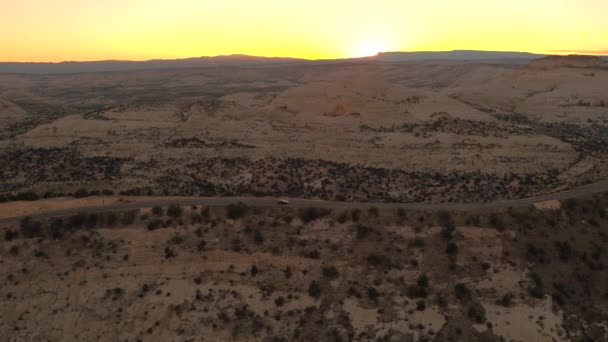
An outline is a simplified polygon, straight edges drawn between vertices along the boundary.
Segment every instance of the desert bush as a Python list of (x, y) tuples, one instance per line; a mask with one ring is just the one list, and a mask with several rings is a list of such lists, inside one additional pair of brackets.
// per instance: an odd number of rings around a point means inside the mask
[(471, 292), (468, 287), (465, 284), (459, 283), (454, 286), (454, 292), (456, 297), (459, 301), (463, 302), (467, 301), (471, 299)]
[(9, 253), (14, 256), (18, 255), (19, 253), (19, 247), (17, 245), (13, 245), (9, 250)]
[(545, 262), (545, 252), (543, 248), (540, 248), (535, 246), (531, 244), (528, 244), (527, 251), (527, 258), (529, 262), (535, 263), (539, 263), (544, 264)]
[(399, 218), (401, 222), (407, 220), (407, 211), (403, 208), (399, 208), (397, 211), (398, 218)]
[(7, 229), (4, 235), (5, 241), (11, 241), (19, 236), (17, 232), (10, 229)]
[(366, 238), (373, 230), (369, 227), (361, 225), (358, 225), (356, 228), (356, 235), (357, 239), (361, 240)]
[(368, 255), (367, 260), (368, 264), (374, 267), (378, 267), (382, 266), (383, 267), (390, 268), (392, 265), (390, 258), (384, 255), (376, 254), (373, 253)]
[(509, 307), (513, 305), (513, 303), (514, 295), (510, 292), (505, 294), (504, 294), (499, 301), (499, 304), (504, 307)]
[(182, 244), (184, 241), (184, 237), (179, 234), (175, 234), (169, 241), (169, 243), (173, 244), (178, 245)]
[(69, 217), (66, 223), (66, 228), (70, 230), (79, 230), (83, 228), (86, 221), (86, 215), (84, 214), (77, 214)]
[(447, 246), (445, 252), (449, 255), (454, 255), (458, 253), (459, 252), (459, 248), (457, 244), (453, 242), (450, 242)]
[(164, 224), (163, 220), (159, 219), (155, 219), (148, 222), (147, 227), (147, 229), (151, 231), (154, 230), (155, 230), (164, 226)]
[(248, 206), (243, 203), (240, 203), (236, 204), (229, 204), (227, 207), (227, 213), (226, 215), (228, 219), (235, 220), (240, 219), (246, 215), (249, 209)]
[(309, 251), (311, 252), (306, 253), (306, 257), (312, 259), (318, 259), (320, 258), (320, 254), (318, 250), (314, 249), (316, 250)]
[(180, 205), (174, 204), (172, 205), (170, 205), (167, 210), (167, 215), (171, 217), (177, 218), (182, 216), (183, 212), (183, 210)]
[(205, 249), (206, 245), (206, 242), (203, 240), (201, 240), (197, 245), (197, 249), (200, 253), (201, 252)]
[(486, 320), (486, 313), (485, 309), (480, 303), (476, 302), (470, 306), (468, 310), (467, 315), (470, 319), (479, 324), (484, 323)]
[(88, 215), (85, 224), (86, 228), (91, 229), (95, 228), (96, 227), (98, 223), (99, 217), (97, 214), (93, 213), (92, 213)]
[(163, 216), (163, 208), (156, 206), (154, 207), (153, 207), (151, 211), (153, 215), (158, 216)]
[(177, 255), (174, 249), (169, 246), (166, 246), (164, 251), (165, 255), (165, 258), (168, 259), (176, 257)]
[(264, 237), (261, 231), (257, 229), (255, 231), (254, 229), (253, 238), (254, 242), (258, 245), (262, 245), (264, 242)]
[(42, 224), (38, 221), (33, 220), (29, 217), (24, 217), (20, 222), (20, 226), (21, 232), (24, 237), (29, 238), (40, 236), (42, 232)]
[(60, 239), (64, 236), (63, 235), (65, 229), (64, 221), (60, 218), (56, 218), (51, 221), (50, 226), (50, 232), (53, 239)]
[(419, 277), (416, 284), (414, 285), (409, 286), (407, 290), (407, 296), (410, 298), (426, 298), (428, 295), (429, 280), (426, 274), (423, 274), (419, 276)]
[(90, 196), (88, 190), (84, 189), (85, 188), (80, 188), (74, 193), (74, 197), (78, 198), (82, 198)]
[(343, 224), (348, 221), (348, 216), (346, 212), (343, 212), (338, 216), (337, 221), (339, 223)]
[(529, 290), (530, 295), (534, 298), (540, 299), (544, 298), (545, 293), (542, 278), (537, 274), (532, 272), (531, 277), (533, 281), (533, 285)]
[(333, 280), (337, 279), (339, 276), (339, 272), (336, 267), (332, 266), (328, 266), (330, 267), (323, 267), (322, 270), (322, 274), (323, 278), (330, 280), (330, 281)]
[(452, 240), (454, 237), (455, 229), (456, 231), (455, 226), (450, 224), (441, 229), (441, 236), (446, 240)]
[(292, 270), (290, 266), (288, 266), (283, 270), (284, 274), (284, 275), (286, 279), (290, 279), (292, 276)]
[(316, 220), (324, 217), (330, 214), (332, 212), (328, 209), (320, 208), (309, 207), (300, 211), (300, 219), (305, 223), (309, 223)]
[(116, 225), (118, 221), (118, 216), (116, 213), (112, 212), (107, 215), (105, 221), (106, 219), (106, 225), (110, 227), (116, 226)]
[(425, 241), (423, 238), (417, 237), (410, 241), (409, 240), (408, 246), (412, 248), (424, 248), (425, 246)]
[(368, 287), (367, 292), (368, 298), (371, 300), (375, 302), (377, 302), (380, 295), (379, 291), (374, 287)]
[(21, 193), (17, 193), (12, 199), (12, 200), (17, 201), (35, 201), (39, 199), (39, 195), (37, 193), (33, 192), (19, 192)]
[(565, 262), (569, 260), (573, 253), (569, 243), (566, 241), (560, 241), (556, 242), (556, 245), (560, 259), (561, 260)]
[(424, 300), (418, 300), (416, 304), (416, 310), (419, 311), (425, 311), (426, 309), (426, 304)]
[(274, 302), (276, 306), (280, 307), (284, 305), (285, 301), (284, 297), (280, 296), (276, 298)]
[(321, 294), (322, 290), (320, 286), (317, 281), (312, 281), (309, 286), (308, 290), (308, 294), (312, 297), (315, 298), (319, 298)]
[(373, 217), (378, 217), (379, 215), (379, 211), (378, 207), (372, 206), (368, 209), (368, 214)]
[(497, 213), (494, 212), (490, 214), (490, 225), (494, 227), (500, 231), (504, 230), (505, 227), (504, 222), (501, 216)]
[(351, 215), (352, 221), (357, 222), (360, 220), (361, 212), (361, 210), (359, 209), (354, 209), (351, 213)]
[(130, 210), (132, 211), (128, 211), (122, 214), (122, 219), (121, 221), (123, 225), (130, 225), (134, 224), (139, 212), (139, 210)]

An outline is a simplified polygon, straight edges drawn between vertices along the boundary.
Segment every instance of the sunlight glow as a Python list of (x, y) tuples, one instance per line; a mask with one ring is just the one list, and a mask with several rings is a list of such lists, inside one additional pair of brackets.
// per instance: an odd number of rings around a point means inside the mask
[(378, 40), (373, 41), (367, 41), (362, 43), (356, 47), (352, 57), (364, 57), (375, 56), (381, 52), (386, 52), (391, 50), (389, 45), (385, 42)]

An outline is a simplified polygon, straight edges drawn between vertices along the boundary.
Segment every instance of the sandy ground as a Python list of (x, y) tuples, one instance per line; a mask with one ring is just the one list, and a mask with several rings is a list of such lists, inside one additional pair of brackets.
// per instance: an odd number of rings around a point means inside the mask
[(142, 202), (152, 201), (159, 199), (173, 199), (178, 200), (183, 197), (155, 197), (151, 196), (147, 197), (131, 196), (133, 197), (109, 196), (78, 198), (68, 198), (70, 197), (60, 198), (45, 199), (34, 201), (0, 203), (0, 218), (6, 218), (24, 216), (30, 215), (45, 211), (55, 211), (65, 209), (78, 208), (96, 206)]

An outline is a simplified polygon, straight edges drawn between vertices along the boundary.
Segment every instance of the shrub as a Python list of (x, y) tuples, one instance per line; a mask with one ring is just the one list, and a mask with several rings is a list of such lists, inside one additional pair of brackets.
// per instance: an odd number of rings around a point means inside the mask
[(378, 254), (372, 254), (368, 255), (367, 260), (368, 264), (375, 267), (380, 266), (389, 267), (391, 266), (391, 262), (389, 258), (387, 256)]
[(421, 274), (417, 280), (417, 285), (422, 288), (428, 288), (429, 284), (429, 280), (427, 275), (425, 274)]
[(165, 258), (168, 259), (176, 257), (177, 255), (173, 248), (166, 246), (164, 252), (165, 254)]
[(322, 270), (322, 274), (324, 279), (325, 278), (329, 280), (334, 280), (338, 278), (339, 277), (339, 273), (336, 267), (332, 266), (328, 266), (330, 267), (324, 267)]
[(426, 274), (421, 274), (417, 280), (417, 284), (409, 286), (407, 290), (407, 296), (410, 298), (426, 298), (428, 295), (429, 280)]
[(153, 207), (151, 211), (153, 215), (158, 216), (162, 216), (163, 214), (163, 208), (156, 206), (157, 207)]
[(311, 207), (300, 211), (300, 216), (301, 220), (305, 223), (309, 223), (316, 220), (326, 216), (330, 214), (332, 212), (328, 209), (316, 208)]
[(19, 247), (17, 245), (13, 245), (9, 250), (9, 253), (14, 256), (18, 255), (19, 253)]
[(455, 285), (454, 289), (455, 295), (458, 300), (462, 302), (469, 300), (471, 297), (471, 292), (467, 286), (461, 283), (459, 283)]
[(156, 219), (149, 222), (148, 221), (147, 227), (149, 231), (155, 230), (164, 226), (164, 222), (160, 219)]
[(437, 215), (439, 221), (439, 225), (440, 224), (444, 226), (449, 226), (454, 225), (454, 223), (451, 215), (450, 212), (446, 211), (439, 211)]
[(503, 296), (499, 301), (499, 304), (504, 307), (509, 307), (513, 305), (513, 301), (514, 297), (512, 293), (509, 292), (504, 295)]
[(254, 242), (258, 245), (260, 245), (264, 243), (264, 237), (260, 230), (256, 229), (253, 234), (253, 238)]
[(39, 221), (35, 221), (30, 218), (31, 217), (25, 217), (27, 218), (23, 218), (20, 222), (21, 233), (27, 238), (29, 238), (36, 237), (40, 235), (42, 231), (42, 225)]
[(375, 302), (377, 302), (380, 295), (380, 294), (376, 288), (374, 287), (369, 287), (367, 290), (367, 294), (369, 299)]
[(285, 301), (284, 297), (280, 296), (279, 297), (275, 299), (274, 304), (275, 302), (275, 305), (280, 307), (284, 305)]
[(18, 233), (10, 229), (7, 229), (5, 232), (5, 241), (11, 241), (14, 239), (18, 237)]
[(55, 218), (57, 219), (53, 219), (50, 225), (50, 230), (52, 238), (57, 239), (61, 239), (63, 236), (64, 227), (64, 223), (62, 219), (60, 218)]
[(311, 297), (318, 298), (320, 297), (322, 290), (320, 286), (316, 281), (312, 281), (309, 286), (308, 291), (308, 292)]
[(479, 324), (484, 323), (486, 320), (486, 312), (484, 307), (479, 303), (475, 303), (469, 307), (467, 314), (470, 319)]
[(234, 220), (240, 219), (246, 215), (249, 209), (248, 206), (243, 203), (240, 203), (236, 204), (229, 204), (227, 207), (227, 218)]
[(66, 224), (66, 228), (72, 230), (78, 230), (83, 228), (84, 224), (86, 221), (86, 215), (82, 214), (77, 214), (69, 217)]
[(14, 196), (13, 200), (18, 201), (35, 201), (39, 199), (39, 195), (37, 193), (33, 192), (20, 192), (22, 193), (18, 193)]
[(426, 310), (426, 304), (424, 300), (418, 300), (416, 304), (416, 310), (418, 311), (422, 311)]
[(179, 205), (175, 204), (171, 205), (170, 205), (167, 210), (167, 215), (176, 218), (181, 217), (183, 210)]
[(454, 255), (458, 253), (459, 249), (456, 243), (452, 242), (451, 242), (447, 245), (446, 249), (446, 253), (450, 255)]
[(115, 193), (115, 191), (110, 189), (105, 189), (101, 191), (104, 196), (113, 196)]
[(112, 212), (113, 213), (108, 214), (106, 218), (106, 222), (107, 226), (112, 227), (116, 225), (118, 221), (118, 216), (116, 213)]
[(558, 241), (557, 243), (556, 241), (556, 245), (560, 259), (565, 262), (569, 260), (573, 253), (569, 243), (566, 241), (562, 242)]
[(358, 225), (356, 229), (357, 229), (356, 234), (357, 239), (361, 240), (365, 238), (369, 235), (369, 233), (373, 231), (372, 229), (366, 226), (360, 225)]
[(378, 217), (379, 215), (379, 211), (378, 207), (372, 206), (368, 209), (368, 211), (369, 215), (373, 217)]
[(82, 189), (78, 189), (74, 194), (74, 197), (78, 198), (82, 198), (90, 196), (88, 190), (81, 188)]
[(122, 224), (125, 225), (130, 225), (134, 224), (135, 221), (139, 212), (139, 210), (133, 210), (123, 213), (122, 218)]
[(343, 224), (348, 220), (348, 216), (346, 212), (342, 212), (338, 218), (337, 217), (337, 222)]
[(499, 230), (503, 230), (505, 228), (504, 223), (502, 219), (498, 214), (493, 212), (490, 216), (490, 224), (494, 227)]
[(408, 243), (408, 246), (414, 248), (424, 248), (425, 246), (425, 241), (423, 238), (417, 237), (416, 238)]
[(88, 215), (85, 223), (86, 227), (86, 228), (91, 229), (95, 228), (97, 226), (99, 217), (98, 216), (97, 214), (93, 213), (92, 213)]
[(407, 213), (405, 209), (403, 208), (399, 208), (397, 211), (398, 216), (401, 221), (403, 221), (407, 220)]
[(544, 298), (545, 293), (542, 278), (537, 274), (532, 272), (531, 276), (533, 281), (533, 285), (529, 290), (530, 295), (534, 298), (540, 299)]

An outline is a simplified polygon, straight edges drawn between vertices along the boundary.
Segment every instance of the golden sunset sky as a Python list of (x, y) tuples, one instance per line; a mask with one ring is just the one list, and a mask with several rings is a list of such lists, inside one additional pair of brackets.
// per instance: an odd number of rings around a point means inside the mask
[(124, 59), (138, 60), (238, 54), (265, 56), (285, 56), (315, 59), (353, 57), (374, 54), (379, 51), (429, 51), (463, 49), (536, 52), (543, 53), (578, 51), (608, 54), (608, 0), (358, 0), (213, 0), (0, 0), (0, 61), (46, 61)]

